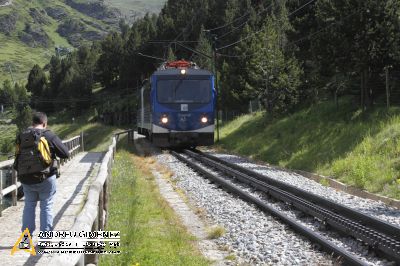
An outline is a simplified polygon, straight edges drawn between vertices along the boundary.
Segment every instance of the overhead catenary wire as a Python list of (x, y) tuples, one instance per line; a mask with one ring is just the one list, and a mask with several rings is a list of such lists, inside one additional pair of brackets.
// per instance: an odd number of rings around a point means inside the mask
[(97, 96), (90, 97), (68, 98), (70, 99), (50, 98), (46, 98), (32, 97), (32, 99), (26, 101), (6, 102), (0, 103), (0, 104), (12, 106), (14, 104), (20, 104), (41, 103), (79, 103), (83, 102), (102, 103), (109, 102), (110, 100), (117, 99), (123, 97), (135, 96), (136, 94), (137, 93), (127, 94), (122, 94), (121, 96), (121, 93), (126, 91), (131, 90), (133, 91), (138, 89), (142, 86), (139, 86), (134, 88), (130, 88), (123, 90), (118, 91), (119, 95), (109, 96), (105, 98), (95, 97)]
[[(338, 24), (338, 23), (342, 23), (345, 19), (347, 19), (352, 16), (358, 12), (360, 12), (360, 9), (358, 9), (353, 12), (335, 22), (333, 22), (327, 26), (322, 28), (315, 32), (311, 33), (308, 35), (300, 38), (294, 41), (289, 42), (287, 45), (291, 45), (296, 44), (316, 36), (320, 34), (326, 30)], [(218, 56), (222, 57), (233, 58), (243, 58), (250, 57), (258, 53), (259, 52), (255, 52), (255, 53), (240, 55), (232, 55), (220, 53), (218, 53)], [(311, 1), (307, 3), (308, 5), (313, 1)], [(262, 48), (261, 50), (266, 50), (266, 48)], [(303, 8), (307, 5), (306, 4), (302, 6)], [(301, 9), (297, 9), (298, 12)]]
[(237, 18), (231, 22), (224, 24), (224, 25), (209, 29), (205, 29), (205, 31), (211, 32), (217, 30), (228, 27), (228, 26), (232, 25), (237, 21), (250, 14), (250, 12), (247, 12), (247, 13)]
[[(348, 15), (335, 22), (333, 22), (327, 26), (322, 28), (315, 32), (311, 33), (308, 35), (300, 38), (294, 41), (289, 42), (287, 45), (291, 45), (299, 43), (305, 40), (310, 39), (320, 34), (326, 30), (334, 26), (339, 23), (343, 22), (346, 19), (352, 16), (361, 10), (358, 9)], [(259, 51), (254, 53), (241, 55), (232, 55), (220, 53), (216, 54), (221, 57), (232, 58), (243, 58), (250, 57), (258, 53)], [(261, 50), (265, 51), (266, 49), (267, 48), (262, 48)]]
[(161, 44), (168, 43), (168, 44), (172, 42), (173, 44), (173, 42), (188, 43), (197, 43), (200, 41), (186, 40), (150, 40), (146, 42), (149, 42), (147, 43)]
[(216, 51), (222, 50), (236, 45), (237, 44), (238, 44), (244, 41), (254, 37), (255, 36), (259, 33), (263, 31), (265, 29), (261, 29), (237, 41), (227, 45), (217, 48), (216, 47)]
[[(250, 18), (247, 19), (242, 23), (241, 24), (230, 31), (226, 33), (225, 33), (222, 35), (217, 37), (218, 40), (223, 38), (239, 29), (243, 26), (247, 24)], [(259, 12), (255, 14), (257, 15), (255, 16), (259, 16), (263, 13), (269, 10), (272, 6), (272, 4), (269, 5)]]
[[(174, 39), (174, 41), (176, 41), (186, 32), (189, 27), (193, 28), (193, 24), (195, 17), (196, 19), (196, 14), (195, 16), (193, 16), (189, 24), (187, 25), (186, 26)], [(170, 48), (172, 43), (171, 42), (168, 46), (168, 50)]]
[[(230, 22), (220, 26), (214, 28), (204, 30), (209, 32), (225, 28), (232, 25), (236, 22), (240, 20), (245, 17), (250, 15), (250, 12), (247, 12), (243, 15), (242, 15), (239, 17)], [(257, 14), (255, 15), (259, 15), (261, 14), (267, 10), (272, 6), (272, 3), (266, 7)]]
[(293, 15), (299, 11), (303, 9), (312, 3), (318, 0), (310, 0), (310, 1), (306, 3), (300, 7), (288, 14), (289, 17)]
[(139, 52), (138, 54), (137, 52), (138, 55), (144, 57), (158, 60), (162, 61), (166, 61), (166, 59), (164, 58), (157, 57), (144, 54)]
[[(227, 45), (217, 48), (216, 49), (217, 51), (231, 47), (236, 45), (244, 41), (254, 37), (255, 36), (259, 33), (263, 31), (263, 29), (261, 29), (237, 41)], [(317, 0), (311, 0), (305, 4), (292, 12), (287, 16), (289, 17), (295, 14), (306, 7), (312, 3), (316, 1)]]
[(322, 32), (336, 25), (340, 22), (342, 22), (346, 19), (350, 17), (359, 12), (360, 12), (360, 9), (358, 9), (344, 17), (339, 20), (335, 22), (333, 22), (327, 26), (323, 28), (304, 37), (300, 38), (295, 41), (290, 42), (289, 44), (296, 44), (302, 41), (310, 38), (320, 34)]

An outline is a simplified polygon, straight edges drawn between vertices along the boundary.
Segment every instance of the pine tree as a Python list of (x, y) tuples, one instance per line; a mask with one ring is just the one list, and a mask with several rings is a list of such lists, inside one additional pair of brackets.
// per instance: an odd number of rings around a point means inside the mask
[(26, 104), (20, 103), (16, 108), (16, 115), (15, 122), (17, 126), (19, 132), (23, 131), (25, 129), (31, 125), (32, 117), (32, 110), (28, 104)]
[(14, 107), (17, 103), (18, 99), (17, 94), (16, 94), (11, 82), (9, 80), (5, 80), (3, 83), (3, 86), (0, 91), (0, 103), (5, 105), (8, 106)]
[(312, 42), (315, 61), (318, 64), (321, 77), (325, 77), (328, 83), (334, 76), (343, 77), (347, 77), (347, 82), (350, 83), (354, 72), (363, 80), (361, 89), (362, 99), (362, 105), (372, 105), (377, 94), (375, 81), (379, 79), (379, 73), (383, 73), (383, 68), (388, 65), (398, 65), (398, 61), (400, 53), (398, 49), (400, 38), (400, 26), (398, 22), (398, 15), (400, 11), (400, 2), (395, 0), (381, 1), (368, 0), (366, 1), (347, 1), (340, 3), (333, 1), (324, 0), (317, 3), (316, 20), (320, 27), (324, 30), (313, 38)]
[(282, 28), (282, 19), (277, 19), (272, 15), (266, 22), (262, 30), (252, 42), (251, 47), (253, 51), (257, 51), (249, 60), (249, 66), (251, 70), (250, 80), (253, 80), (252, 88), (256, 91), (259, 97), (262, 101), (268, 112), (273, 114), (285, 112), (292, 109), (298, 102), (299, 91), (297, 90), (300, 84), (300, 80), (301, 70), (296, 59), (289, 54), (285, 54), (282, 43), (284, 39)]
[(116, 33), (110, 33), (102, 43), (102, 53), (99, 58), (97, 65), (100, 76), (100, 80), (104, 87), (108, 89), (118, 86), (120, 71), (121, 63), (123, 56), (123, 41), (120, 35)]
[(41, 67), (39, 65), (35, 64), (31, 70), (28, 77), (28, 82), (26, 86), (27, 90), (32, 93), (32, 96), (37, 97), (41, 97), (44, 93), (46, 91), (47, 85), (47, 79), (45, 74)]
[[(204, 28), (202, 25), (197, 47), (196, 48), (196, 49), (204, 54), (208, 55), (211, 57), (213, 54), (212, 46), (206, 35), (205, 30), (204, 32)], [(206, 57), (203, 55), (199, 54), (195, 54), (194, 56), (194, 60), (201, 68), (206, 69), (212, 71), (212, 62), (211, 58)]]
[(26, 88), (18, 83), (16, 83), (14, 87), (14, 92), (16, 96), (16, 99), (18, 103), (28, 103), (29, 99), (29, 96), (27, 91)]

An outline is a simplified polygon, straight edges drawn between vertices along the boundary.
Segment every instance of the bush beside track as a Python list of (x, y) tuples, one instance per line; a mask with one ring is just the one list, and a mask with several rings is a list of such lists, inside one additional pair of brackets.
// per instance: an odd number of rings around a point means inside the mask
[(331, 176), (347, 184), (373, 192), (400, 199), (400, 108), (391, 108), (388, 112), (386, 108), (377, 107), (371, 111), (363, 112), (354, 108), (354, 104), (349, 100), (344, 100), (337, 111), (333, 102), (321, 103), (287, 116), (272, 118), (263, 112), (242, 116), (222, 126), (220, 147), (226, 150), (283, 167), (314, 172), (325, 175)]

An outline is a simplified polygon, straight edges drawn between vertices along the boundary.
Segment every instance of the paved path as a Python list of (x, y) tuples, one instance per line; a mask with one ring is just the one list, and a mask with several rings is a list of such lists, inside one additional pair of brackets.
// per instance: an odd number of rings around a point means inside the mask
[[(90, 183), (92, 179), (97, 173), (100, 165), (100, 161), (103, 155), (102, 153), (80, 153), (69, 162), (63, 166), (61, 176), (57, 181), (57, 191), (54, 203), (54, 230), (59, 230), (68, 231), (72, 226), (76, 216), (80, 211), (82, 206)], [(18, 201), (17, 206), (6, 209), (3, 213), (3, 217), (0, 217), (0, 265), (47, 265), (51, 256), (49, 255), (41, 255), (31, 256), (28, 252), (19, 251), (11, 257), (11, 250), (20, 235), (22, 212), (24, 205), (23, 199)], [(39, 218), (39, 203), (36, 210), (36, 225), (37, 231), (40, 227)], [(36, 230), (32, 242), (37, 243), (37, 232)]]

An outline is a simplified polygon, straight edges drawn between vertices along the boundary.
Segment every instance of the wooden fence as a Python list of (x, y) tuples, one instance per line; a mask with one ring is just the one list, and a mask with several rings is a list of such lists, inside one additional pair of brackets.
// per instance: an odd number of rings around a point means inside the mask
[[(84, 232), (104, 230), (107, 222), (108, 214), (109, 183), (111, 178), (111, 171), (114, 161), (114, 157), (116, 150), (118, 140), (122, 134), (128, 134), (128, 142), (134, 140), (134, 130), (129, 130), (115, 134), (112, 139), (112, 143), (109, 147), (102, 161), (99, 172), (96, 178), (90, 186), (85, 204), (75, 220), (74, 224), (70, 230), (72, 232)], [(52, 259), (48, 265), (69, 266), (97, 265), (99, 257), (99, 254), (57, 254)], [(78, 237), (75, 241), (80, 242)]]
[[(16, 172), (13, 168), (14, 159), (6, 161), (0, 162), (0, 217), (2, 216), (3, 204), (3, 199), (5, 195), (11, 194), (11, 205), (16, 207), (17, 203), (17, 199), (18, 189), (22, 184), (17, 180), (17, 176)], [(75, 156), (81, 149), (82, 152), (84, 147), (83, 142), (83, 132), (80, 135), (64, 141), (62, 142), (67, 146), (70, 153), (70, 158), (61, 160), (61, 164), (64, 164), (68, 160)], [(11, 176), (11, 185), (3, 189), (3, 176)]]

